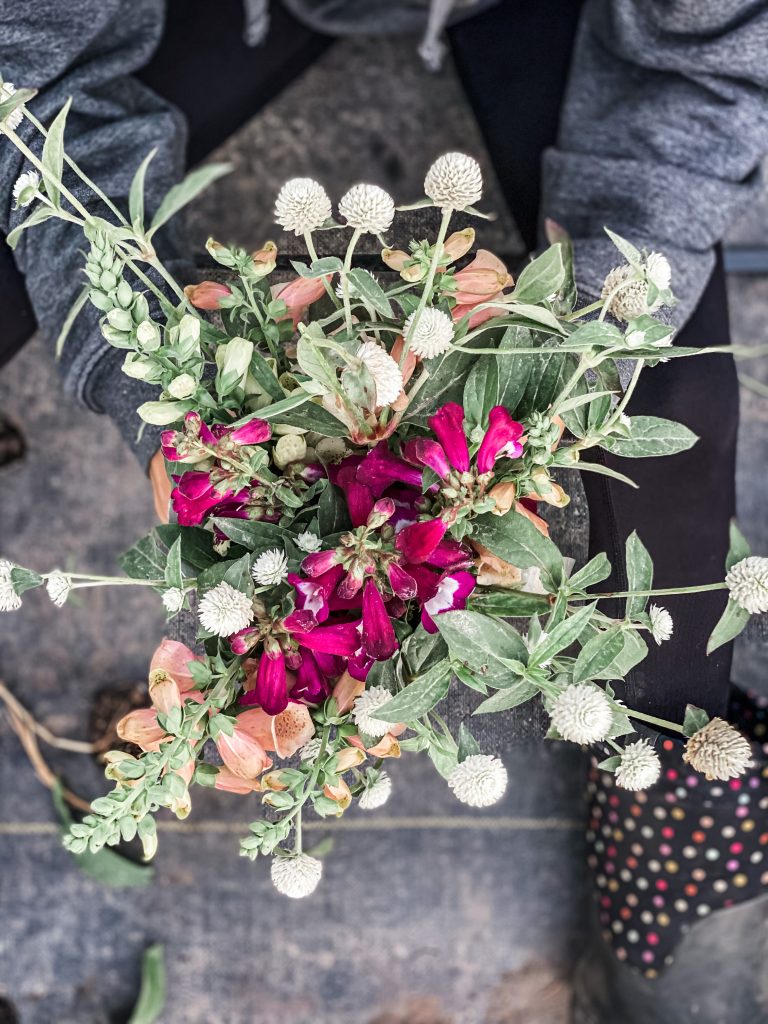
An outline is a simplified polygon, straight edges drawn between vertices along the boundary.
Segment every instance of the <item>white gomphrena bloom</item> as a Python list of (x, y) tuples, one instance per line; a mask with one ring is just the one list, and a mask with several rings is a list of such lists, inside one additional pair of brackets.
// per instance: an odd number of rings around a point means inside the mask
[(647, 279), (661, 291), (667, 290), (670, 286), (672, 273), (670, 264), (668, 260), (663, 254), (652, 252), (646, 256), (644, 264)]
[(322, 545), (322, 540), (318, 535), (311, 531), (303, 531), (297, 536), (296, 541), (297, 546), (303, 551), (307, 553), (313, 553), (321, 549)]
[(383, 686), (373, 686), (362, 693), (356, 700), (352, 712), (353, 719), (359, 730), (368, 735), (375, 738), (383, 737), (390, 729), (392, 724), (375, 717), (375, 712), (392, 699), (392, 693)]
[(658, 298), (652, 305), (648, 305), (648, 285), (638, 274), (632, 266), (625, 264), (611, 270), (605, 279), (600, 297), (604, 302), (615, 291), (609, 305), (609, 311), (617, 320), (627, 322), (654, 311), (662, 304)]
[(621, 756), (621, 762), (615, 773), (616, 783), (619, 787), (632, 791), (638, 791), (646, 789), (655, 784), (661, 774), (661, 763), (657, 753), (646, 740), (639, 740), (626, 746)]
[(22, 601), (20, 596), (16, 593), (11, 580), (11, 572), (14, 567), (13, 563), (6, 559), (0, 559), (0, 612), (8, 612), (17, 610), (21, 607)]
[(361, 345), (356, 354), (359, 359), (364, 363), (376, 385), (376, 405), (382, 407), (390, 404), (395, 401), (403, 389), (403, 375), (397, 363), (384, 348), (372, 341), (366, 341)]
[(72, 588), (72, 581), (70, 576), (60, 571), (54, 571), (48, 577), (45, 584), (48, 595), (52, 602), (58, 607), (62, 607), (65, 603)]
[(172, 615), (177, 614), (182, 608), (184, 604), (184, 593), (182, 589), (178, 588), (170, 588), (163, 593), (162, 598), (162, 602), (167, 612)]
[(339, 204), (339, 213), (348, 225), (360, 231), (375, 234), (380, 234), (388, 230), (394, 218), (395, 210), (393, 199), (386, 191), (375, 185), (365, 184), (356, 184), (342, 198)]
[(271, 864), (271, 878), (274, 886), (282, 894), (288, 897), (298, 899), (310, 895), (316, 888), (321, 878), (322, 872), (322, 861), (303, 853), (290, 856), (274, 857)]
[(557, 697), (553, 703), (551, 714), (552, 723), (563, 739), (580, 744), (589, 744), (605, 739), (612, 725), (612, 711), (610, 703), (604, 692), (593, 684), (583, 683), (566, 687)]
[(221, 636), (230, 636), (245, 628), (251, 623), (253, 616), (252, 602), (249, 597), (226, 582), (222, 581), (206, 593), (200, 601), (198, 610), (200, 622), (208, 632)]
[[(5, 118), (3, 123), (7, 128), (14, 130), (18, 127), (23, 118), (23, 108), (18, 107)], [(4, 82), (0, 81), (0, 104), (9, 100), (16, 92), (16, 87), (10, 82)]]
[(748, 556), (733, 565), (726, 575), (726, 583), (732, 600), (752, 614), (759, 614), (768, 611), (768, 558), (757, 556)]
[[(416, 321), (417, 310), (406, 319), (404, 327), (404, 334), (408, 338), (411, 351), (421, 359), (430, 359), (444, 353), (450, 349), (454, 334), (454, 327), (453, 322), (447, 314), (437, 308), (425, 307)], [(411, 331), (415, 321), (415, 329)]]
[(18, 207), (25, 207), (31, 204), (35, 198), (39, 188), (40, 182), (40, 176), (35, 170), (31, 170), (22, 173), (16, 180), (13, 187), (13, 198)]
[(382, 771), (374, 782), (363, 790), (359, 798), (359, 805), (362, 810), (374, 810), (384, 805), (388, 800), (391, 794), (392, 788), (392, 783), (391, 778), (386, 772)]
[(498, 802), (506, 790), (508, 779), (507, 771), (500, 759), (491, 755), (473, 754), (465, 758), (451, 773), (448, 779), (448, 785), (458, 800), (472, 807), (486, 807)]
[(683, 758), (695, 770), (704, 774), (707, 780), (727, 781), (743, 774), (752, 762), (752, 751), (749, 743), (734, 727), (721, 718), (715, 717), (688, 739)]
[(294, 178), (285, 183), (278, 194), (275, 205), (275, 220), (286, 230), (299, 235), (312, 231), (320, 227), (331, 217), (332, 211), (331, 201), (322, 185), (310, 178)]
[(673, 634), (674, 626), (672, 617), (668, 610), (660, 606), (652, 604), (649, 609), (649, 614), (651, 629), (651, 633), (658, 646), (669, 640)]
[(284, 552), (274, 548), (264, 552), (257, 558), (252, 567), (251, 574), (258, 586), (275, 586), (285, 581), (288, 575), (288, 560)]
[(424, 180), (424, 191), (433, 202), (444, 211), (449, 209), (462, 210), (477, 203), (481, 199), (483, 185), (481, 168), (474, 158), (460, 152), (450, 152), (440, 156), (430, 167)]

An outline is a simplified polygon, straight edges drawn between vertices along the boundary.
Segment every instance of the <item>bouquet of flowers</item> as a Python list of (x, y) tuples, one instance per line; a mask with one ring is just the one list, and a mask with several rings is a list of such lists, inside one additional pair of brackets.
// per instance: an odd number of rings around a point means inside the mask
[[(82, 298), (99, 308), (104, 339), (125, 351), (124, 372), (158, 387), (158, 397), (137, 410), (144, 422), (163, 426), (162, 448), (172, 480), (174, 523), (156, 528), (123, 555), (124, 576), (108, 578), (0, 563), (0, 609), (16, 610), (26, 590), (44, 585), (57, 606), (74, 590), (111, 583), (151, 586), (172, 618), (186, 608), (198, 617), (197, 649), (164, 639), (149, 665), (150, 706), (123, 717), (117, 732), (144, 752), (110, 751), (104, 760), (113, 787), (71, 831), (65, 843), (75, 854), (139, 836), (147, 858), (156, 850), (155, 811), (164, 807), (185, 818), (193, 784), (258, 796), (264, 810), (240, 845), (245, 857), (270, 856), (273, 884), (289, 897), (307, 896), (321, 879), (321, 861), (302, 850), (302, 812), (339, 817), (355, 800), (364, 811), (382, 806), (391, 792), (385, 759), (423, 750), (460, 801), (481, 808), (498, 801), (507, 786), (506, 768), (492, 752), (483, 752), (464, 722), (455, 736), (438, 709), (455, 687), (467, 687), (478, 695), (475, 714), (503, 713), (529, 700), (544, 700), (553, 739), (600, 746), (619, 787), (642, 789), (656, 782), (661, 767), (651, 739), (633, 737), (634, 720), (687, 736), (684, 758), (709, 778), (729, 779), (744, 771), (751, 748), (730, 725), (691, 706), (681, 724), (631, 710), (616, 695), (615, 685), (673, 630), (670, 614), (651, 597), (727, 587), (729, 603), (710, 640), (710, 650), (736, 636), (752, 613), (768, 610), (768, 559), (753, 556), (734, 526), (726, 578), (706, 586), (654, 591), (652, 559), (634, 533), (626, 545), (627, 591), (602, 592), (612, 567), (604, 554), (575, 569), (550, 538), (542, 507), (568, 503), (563, 481), (576, 470), (618, 473), (588, 459), (592, 448), (631, 458), (673, 454), (694, 445), (696, 436), (676, 422), (624, 413), (640, 373), (664, 359), (698, 356), (702, 349), (671, 347), (673, 329), (654, 313), (673, 303), (669, 262), (611, 233), (618, 255), (598, 303), (578, 309), (569, 237), (550, 222), (549, 246), (513, 280), (497, 256), (474, 248), (475, 231), (449, 229), (455, 211), (481, 218), (482, 177), (475, 159), (455, 152), (440, 157), (427, 171), (421, 205), (440, 209), (437, 238), (412, 242), (408, 251), (382, 248), (382, 280), (354, 262), (361, 235), (386, 236), (397, 213), (391, 196), (375, 185), (357, 184), (341, 198), (336, 221), (326, 190), (312, 179), (291, 179), (276, 197), (276, 222), (305, 239), (309, 263), (294, 263), (295, 279), (271, 286), (277, 247), (268, 242), (254, 254), (210, 240), (206, 247), (227, 278), (180, 287), (162, 266), (152, 243), (157, 229), (224, 169), (216, 165), (191, 173), (146, 221), (142, 186), (150, 157), (135, 173), (127, 216), (90, 182), (63, 150), (66, 107), (46, 130), (23, 105), (33, 93), (3, 84), (0, 131), (30, 162), (13, 190), (18, 205), (32, 210), (10, 238), (52, 216), (80, 224), (89, 243)], [(315, 233), (351, 230), (344, 258), (316, 256)], [(24, 116), (40, 131), (42, 150), (28, 147), (15, 131)], [(78, 174), (93, 191), (93, 204), (79, 202), (65, 183)], [(618, 360), (632, 360), (632, 378), (623, 390), (617, 369)], [(600, 606), (623, 600), (623, 615), (611, 617)]]

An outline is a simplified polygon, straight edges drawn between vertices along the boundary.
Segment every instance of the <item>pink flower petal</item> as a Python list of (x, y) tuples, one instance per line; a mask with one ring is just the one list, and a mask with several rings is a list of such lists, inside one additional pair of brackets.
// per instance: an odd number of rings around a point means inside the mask
[(469, 471), (469, 454), (466, 437), (464, 431), (464, 409), (456, 403), (447, 403), (440, 408), (428, 421), (430, 427), (438, 438), (449, 461), (454, 468), (461, 472)]

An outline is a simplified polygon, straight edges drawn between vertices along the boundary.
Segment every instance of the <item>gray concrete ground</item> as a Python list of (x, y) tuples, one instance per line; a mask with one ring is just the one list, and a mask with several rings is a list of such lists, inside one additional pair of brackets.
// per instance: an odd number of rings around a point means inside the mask
[[(311, 900), (297, 905), (274, 896), (264, 868), (237, 858), (237, 838), (256, 810), (241, 798), (204, 791), (196, 793), (192, 821), (163, 829), (152, 888), (108, 890), (82, 875), (58, 843), (50, 802), (5, 723), (0, 721), (0, 776), (3, 928), (0, 934), (0, 992), (13, 1002), (24, 1024), (121, 1022), (137, 992), (140, 953), (152, 940), (165, 942), (172, 1003), (161, 1019), (167, 1024), (273, 1024), (347, 1024), (563, 1024), (567, 1020), (568, 976), (583, 930), (586, 894), (581, 831), (583, 762), (578, 752), (562, 747), (504, 751), (512, 781), (506, 801), (489, 816), (460, 811), (426, 763), (411, 757), (394, 766), (396, 795), (383, 811), (320, 827), (310, 838), (335, 837), (323, 885)], [(273, 196), (283, 178), (307, 172), (333, 185), (336, 194), (358, 179), (379, 181), (403, 200), (418, 195), (423, 170), (438, 152), (457, 147), (482, 155), (482, 144), (451, 71), (436, 79), (422, 71), (409, 42), (341, 44), (224, 148), (237, 170), (197, 205), (191, 225), (199, 243), (210, 233), (254, 247), (268, 236)], [(109, 423), (77, 409), (58, 391), (52, 361), (37, 339), (0, 376), (0, 408), (23, 426), (30, 445), (27, 459), (2, 472), (2, 554), (41, 568), (71, 563), (98, 572), (113, 571), (117, 554), (153, 523), (148, 484)], [(141, 677), (164, 625), (154, 596), (141, 592), (89, 591), (81, 606), (55, 611), (41, 592), (30, 595), (22, 612), (0, 623), (0, 675), (42, 722), (61, 735), (83, 736), (92, 693), (105, 684)], [(745, 392), (739, 483), (743, 525), (759, 550), (768, 550), (763, 475), (768, 446), (766, 400)], [(765, 342), (762, 313), (768, 306), (768, 281), (730, 281), (737, 341)], [(104, 786), (97, 767), (85, 758), (54, 752), (50, 758), (75, 790), (93, 796)], [(514, 250), (516, 235), (492, 182), (488, 204), (503, 214), (482, 236), (491, 248)], [(761, 681), (756, 647), (742, 645), (736, 678)], [(739, 239), (765, 240), (767, 219), (763, 213)], [(360, 99), (354, 107), (338, 100), (352, 73)]]

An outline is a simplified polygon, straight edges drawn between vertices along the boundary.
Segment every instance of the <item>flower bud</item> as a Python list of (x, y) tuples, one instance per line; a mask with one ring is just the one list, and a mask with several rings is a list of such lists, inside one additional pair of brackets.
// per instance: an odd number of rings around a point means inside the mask
[(335, 755), (333, 769), (334, 772), (340, 774), (351, 769), (351, 768), (356, 767), (364, 761), (366, 757), (365, 751), (352, 745), (341, 750)]
[(303, 436), (295, 434), (285, 434), (280, 436), (273, 450), (273, 461), (278, 468), (283, 469), (291, 463), (300, 461), (305, 457), (307, 448), (306, 442)]
[(136, 336), (139, 346), (146, 352), (151, 352), (156, 350), (160, 347), (161, 341), (161, 334), (158, 326), (150, 320), (145, 320), (140, 324), (136, 330)]
[(118, 308), (113, 308), (107, 314), (107, 320), (110, 325), (117, 330), (129, 333), (133, 331), (134, 325), (130, 313), (126, 310)]
[(277, 247), (273, 241), (267, 241), (261, 249), (252, 253), (251, 258), (253, 262), (253, 269), (252, 274), (257, 278), (261, 278), (267, 276), (275, 269), (277, 254)]
[(237, 337), (217, 347), (215, 357), (218, 370), (216, 381), (217, 390), (228, 393), (235, 388), (243, 386), (253, 352), (253, 342)]
[(180, 400), (190, 398), (197, 390), (198, 384), (195, 378), (187, 372), (178, 376), (168, 385), (167, 390), (172, 397)]
[(142, 404), (137, 410), (139, 417), (147, 423), (163, 426), (168, 425), (179, 420), (189, 408), (189, 402), (174, 402), (150, 401)]

